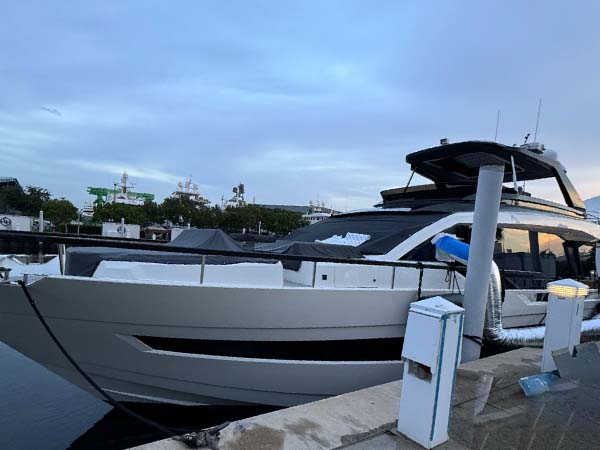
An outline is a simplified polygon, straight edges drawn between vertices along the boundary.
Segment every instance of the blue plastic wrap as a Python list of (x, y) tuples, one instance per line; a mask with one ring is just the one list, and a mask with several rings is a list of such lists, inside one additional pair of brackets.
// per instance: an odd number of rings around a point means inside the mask
[(444, 235), (446, 236), (442, 236), (435, 241), (435, 246), (439, 249), (462, 260), (467, 261), (469, 253), (469, 245), (449, 235)]

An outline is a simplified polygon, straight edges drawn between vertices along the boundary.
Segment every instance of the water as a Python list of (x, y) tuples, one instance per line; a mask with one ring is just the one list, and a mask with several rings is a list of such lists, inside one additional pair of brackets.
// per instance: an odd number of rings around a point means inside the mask
[[(33, 448), (42, 448), (48, 450), (124, 449), (166, 437), (115, 409), (49, 371), (33, 361), (0, 342), (0, 450), (29, 450)], [(186, 407), (147, 404), (135, 406), (135, 411), (168, 427), (180, 428), (182, 432), (196, 430), (229, 421), (261, 414), (274, 409), (262, 406), (226, 407)]]

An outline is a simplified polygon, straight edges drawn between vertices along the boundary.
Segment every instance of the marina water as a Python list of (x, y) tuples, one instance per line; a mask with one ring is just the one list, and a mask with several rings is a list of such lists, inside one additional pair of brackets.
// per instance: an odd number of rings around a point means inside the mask
[[(123, 449), (149, 442), (165, 437), (155, 430), (143, 425), (44, 368), (11, 348), (0, 342), (0, 450), (28, 450), (41, 447), (46, 450), (80, 449)], [(140, 413), (164, 425), (178, 428), (182, 433), (270, 411), (270, 407), (182, 407), (166, 405), (142, 405), (134, 408)]]

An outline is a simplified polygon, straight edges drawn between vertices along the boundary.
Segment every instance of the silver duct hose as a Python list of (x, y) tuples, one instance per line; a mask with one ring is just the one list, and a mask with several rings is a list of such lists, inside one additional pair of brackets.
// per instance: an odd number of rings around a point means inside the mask
[[(493, 262), (489, 288), (486, 321), (484, 329), (484, 337), (488, 340), (495, 344), (514, 347), (528, 346), (533, 347), (542, 347), (545, 333), (545, 326), (524, 327), (504, 329), (502, 323), (502, 303), (501, 280), (500, 272), (495, 262)], [(582, 336), (596, 336), (600, 335), (600, 315), (597, 315), (592, 318), (582, 322)]]

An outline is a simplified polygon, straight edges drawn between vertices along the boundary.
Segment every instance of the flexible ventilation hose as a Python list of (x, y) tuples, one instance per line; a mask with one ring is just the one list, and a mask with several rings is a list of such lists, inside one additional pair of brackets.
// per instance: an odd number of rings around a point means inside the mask
[[(484, 329), (484, 337), (492, 343), (500, 345), (514, 347), (521, 346), (542, 347), (545, 334), (545, 326), (524, 327), (512, 328), (504, 328), (502, 324), (502, 307), (501, 284), (501, 277), (500, 272), (496, 264), (492, 262), (492, 272), (490, 276), (490, 282), (488, 294), (488, 301), (486, 313), (486, 323)], [(591, 336), (600, 335), (600, 316), (596, 316), (582, 322), (581, 330), (582, 336)]]
[[(529, 346), (534, 347), (542, 347), (545, 334), (545, 326), (509, 328), (504, 328), (502, 324), (502, 285), (500, 272), (495, 262), (492, 262), (486, 312), (486, 320), (484, 328), (484, 337), (493, 344), (511, 347)], [(450, 258), (466, 265), (469, 252), (469, 245), (448, 234), (441, 233), (432, 240), (435, 246)], [(600, 336), (600, 314), (582, 322), (581, 332), (583, 336)]]

